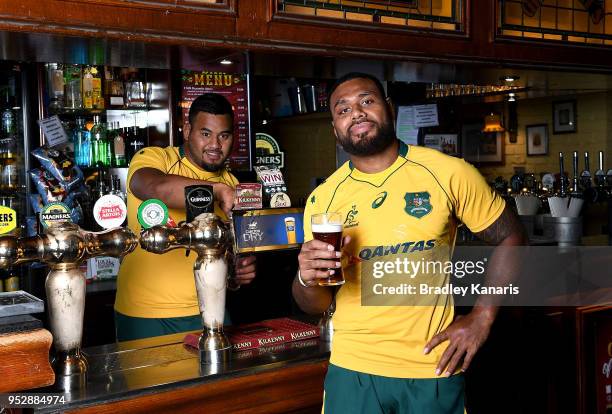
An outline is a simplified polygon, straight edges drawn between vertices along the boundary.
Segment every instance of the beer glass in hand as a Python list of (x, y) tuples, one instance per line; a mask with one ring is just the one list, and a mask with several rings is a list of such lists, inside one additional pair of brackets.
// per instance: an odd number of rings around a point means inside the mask
[[(311, 216), (311, 227), (313, 238), (332, 245), (335, 251), (341, 251), (342, 233), (342, 214), (335, 212), (315, 214)], [(330, 259), (332, 266), (326, 270), (335, 270), (334, 274), (318, 280), (319, 286), (333, 286), (345, 284), (342, 268), (336, 268), (333, 264), (336, 260)]]

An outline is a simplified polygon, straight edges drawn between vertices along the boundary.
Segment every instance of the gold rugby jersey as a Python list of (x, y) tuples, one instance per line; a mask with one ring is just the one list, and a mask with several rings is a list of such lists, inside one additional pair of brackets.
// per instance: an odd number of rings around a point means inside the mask
[[(344, 234), (351, 236), (352, 241), (346, 248), (342, 264), (346, 283), (338, 290), (336, 312), (332, 318), (335, 328), (330, 362), (343, 368), (381, 376), (405, 378), (435, 378), (435, 369), (448, 342), (438, 346), (427, 355), (423, 355), (423, 348), (428, 341), (452, 322), (454, 315), (452, 297), (439, 296), (432, 306), (361, 306), (361, 271), (365, 261), (381, 259), (390, 252), (409, 254), (438, 247), (453, 248), (458, 219), (475, 232), (482, 231), (492, 224), (502, 213), (506, 203), (488, 185), (476, 169), (462, 159), (451, 157), (436, 150), (415, 146), (408, 146), (400, 141), (398, 157), (392, 165), (379, 173), (369, 174), (359, 171), (348, 161), (311, 193), (307, 201), (304, 215), (305, 241), (312, 240), (310, 220), (312, 214), (336, 211), (341, 213), (344, 219)], [(363, 277), (372, 277), (371, 272)]]
[[(116, 311), (128, 316), (146, 318), (166, 318), (199, 315), (199, 310), (193, 272), (193, 265), (196, 258), (193, 252), (186, 258), (184, 249), (177, 249), (161, 255), (146, 252), (138, 246), (135, 251), (125, 257), (121, 265), (117, 281), (117, 294), (115, 304)], [(131, 160), (127, 180), (128, 225), (135, 234), (139, 234), (141, 228), (137, 218), (138, 209), (143, 200), (138, 199), (130, 190), (130, 181), (134, 173), (141, 168), (153, 168), (169, 174), (213, 182), (222, 182), (234, 188), (239, 181), (225, 169), (215, 172), (208, 172), (193, 164), (186, 158), (182, 147), (148, 147), (139, 151)], [(185, 208), (174, 209), (168, 208), (169, 215), (177, 224), (185, 219), (186, 215)], [(224, 214), (215, 202), (215, 213), (224, 218)], [(184, 193), (182, 187), (175, 190)]]

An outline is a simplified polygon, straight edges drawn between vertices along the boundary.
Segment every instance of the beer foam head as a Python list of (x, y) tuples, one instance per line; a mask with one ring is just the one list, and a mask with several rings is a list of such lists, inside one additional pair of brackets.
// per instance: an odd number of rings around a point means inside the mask
[(326, 223), (328, 224), (312, 224), (312, 232), (319, 233), (337, 233), (342, 232), (342, 225), (340, 224), (332, 224)]

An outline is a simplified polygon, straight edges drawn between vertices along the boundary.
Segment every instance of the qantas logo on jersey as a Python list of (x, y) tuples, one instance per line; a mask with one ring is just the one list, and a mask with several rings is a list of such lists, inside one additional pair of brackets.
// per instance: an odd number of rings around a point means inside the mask
[(377, 197), (372, 203), (372, 209), (376, 209), (380, 207), (383, 204), (387, 197), (388, 194), (385, 190), (377, 195)]
[(401, 253), (409, 253), (417, 251), (424, 251), (433, 249), (435, 246), (435, 239), (430, 240), (409, 241), (393, 245), (379, 246), (372, 248), (363, 248), (359, 253), (359, 257), (364, 260), (368, 260), (375, 257), (379, 257)]

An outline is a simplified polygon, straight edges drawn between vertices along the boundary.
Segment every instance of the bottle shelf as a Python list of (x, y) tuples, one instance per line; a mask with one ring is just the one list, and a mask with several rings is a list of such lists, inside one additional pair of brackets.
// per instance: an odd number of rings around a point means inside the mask
[(151, 111), (149, 107), (130, 107), (128, 108), (116, 108), (94, 109), (82, 109), (84, 108), (77, 109), (65, 108), (57, 110), (50, 108), (48, 110), (49, 115), (67, 116), (71, 116), (75, 117), (84, 116), (103, 115), (110, 111), (116, 111), (132, 113), (139, 113)]

